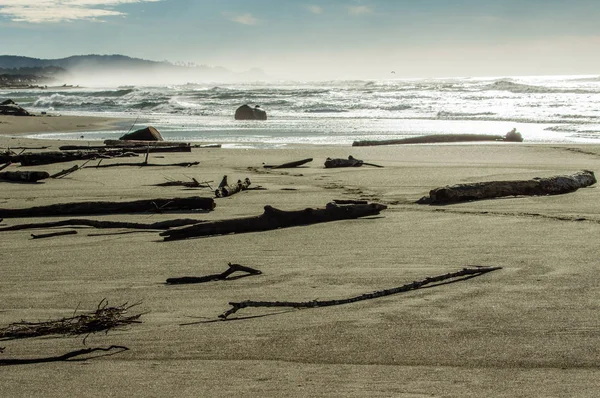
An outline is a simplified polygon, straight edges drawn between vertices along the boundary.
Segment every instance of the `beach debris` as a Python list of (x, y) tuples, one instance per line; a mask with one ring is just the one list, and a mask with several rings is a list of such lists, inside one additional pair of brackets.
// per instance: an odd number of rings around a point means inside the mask
[(164, 141), (164, 139), (158, 130), (151, 126), (149, 126), (142, 129), (137, 130), (126, 134), (120, 137), (119, 140), (125, 140), (146, 141)]
[(101, 168), (130, 166), (133, 167), (189, 167), (194, 166), (199, 164), (199, 161), (189, 162), (172, 163), (168, 164), (162, 164), (148, 163), (148, 155), (143, 162), (129, 163), (115, 163), (101, 164), (102, 158), (96, 166), (91, 165), (89, 166), (85, 166), (85, 168)]
[(580, 188), (586, 187), (597, 183), (594, 173), (588, 170), (584, 170), (571, 175), (549, 177), (547, 178), (536, 178), (529, 180), (501, 181), (479, 182), (475, 183), (451, 185), (434, 189), (429, 192), (429, 196), (420, 199), (416, 202), (422, 204), (447, 204), (468, 201), (511, 196), (538, 196), (563, 194), (573, 192)]
[(514, 129), (513, 129), (504, 136), (498, 135), (474, 134), (437, 134), (399, 139), (385, 140), (374, 140), (354, 141), (352, 146), (368, 146), (387, 145), (410, 144), (420, 144), (443, 143), (466, 142), (494, 141), (513, 142), (522, 142), (523, 140), (522, 135)]
[(141, 302), (131, 304), (125, 303), (115, 307), (109, 307), (107, 299), (103, 299), (98, 305), (96, 310), (79, 315), (53, 320), (41, 322), (36, 322), (22, 321), (10, 324), (4, 328), (0, 328), (0, 340), (7, 340), (29, 338), (42, 336), (55, 335), (71, 336), (76, 335), (89, 335), (98, 332), (108, 332), (109, 330), (121, 327), (135, 323), (142, 323), (139, 319), (142, 314), (129, 315), (128, 310), (141, 304)]
[(200, 223), (204, 220), (192, 219), (175, 219), (150, 223), (140, 223), (116, 221), (81, 219), (69, 219), (57, 221), (36, 223), (19, 224), (0, 228), (0, 232), (13, 231), (29, 229), (51, 228), (69, 226), (87, 226), (100, 229), (118, 229), (159, 230), (167, 230), (171, 228), (186, 226)]
[(119, 350), (118, 352), (104, 355), (112, 355), (129, 350), (128, 347), (116, 345), (112, 345), (108, 347), (98, 347), (75, 350), (62, 355), (49, 357), (27, 358), (18, 358), (0, 359), (0, 366), (8, 366), (17, 365), (34, 364), (55, 362), (75, 360), (79, 362), (94, 358), (93, 357), (81, 358), (81, 356), (97, 352), (109, 352), (115, 350)]
[(21, 116), (32, 116), (30, 113), (10, 99), (8, 99), (0, 103), (0, 115)]
[(191, 181), (180, 181), (170, 180), (166, 182), (155, 184), (153, 186), (167, 187), (174, 186), (181, 186), (189, 188), (208, 188), (212, 189), (210, 185), (212, 181), (206, 181), (200, 182), (195, 179), (190, 177)]
[(68, 145), (59, 147), (60, 151), (85, 150), (110, 151), (115, 149), (126, 150), (126, 152), (137, 153), (144, 153), (151, 152), (149, 153), (172, 152), (191, 152), (191, 144), (179, 145), (172, 144), (174, 145), (162, 145), (158, 146), (154, 145), (125, 145), (97, 146)]
[(352, 156), (349, 156), (348, 159), (336, 158), (327, 158), (324, 164), (326, 168), (354, 167), (360, 167), (366, 165), (380, 168), (384, 167), (379, 165), (365, 162), (362, 160), (357, 159)]
[(13, 156), (11, 160), (14, 162), (20, 162), (22, 166), (34, 166), (65, 162), (81, 160), (85, 160), (101, 158), (128, 157), (138, 155), (121, 150), (115, 150), (111, 151), (103, 150), (91, 150), (89, 151), (50, 151), (34, 153), (32, 152), (28, 152)]
[(182, 146), (184, 147), (191, 146), (191, 144), (187, 142), (165, 141), (158, 141), (136, 140), (115, 140), (109, 139), (103, 141), (104, 145), (107, 147), (125, 148), (136, 147), (144, 148), (149, 147), (153, 148), (156, 147), (165, 147)]
[(32, 239), (39, 239), (52, 237), (68, 235), (77, 234), (77, 231), (73, 230), (68, 230), (70, 231), (62, 231), (50, 233), (42, 234), (31, 234)]
[(4, 209), (0, 208), (0, 217), (7, 218), (56, 216), (87, 215), (135, 213), (160, 213), (170, 211), (193, 210), (204, 210), (209, 211), (214, 209), (215, 203), (213, 198), (193, 196), (195, 197), (158, 199), (151, 199), (120, 202), (104, 201), (106, 202), (78, 202), (57, 204), (18, 209)]
[(328, 203), (325, 208), (317, 209), (307, 208), (302, 210), (292, 211), (279, 210), (268, 205), (264, 207), (264, 213), (258, 216), (207, 222), (185, 227), (172, 229), (161, 233), (165, 241), (177, 240), (205, 236), (264, 231), (303, 225), (372, 216), (387, 208), (387, 206), (376, 203), (349, 205), (338, 205), (334, 203)]
[(41, 171), (5, 171), (0, 173), (0, 181), (27, 183), (34, 183), (39, 181), (50, 177), (49, 173)]
[(229, 316), (244, 308), (255, 307), (266, 307), (270, 308), (275, 307), (279, 308), (284, 307), (303, 309), (324, 307), (354, 303), (360, 301), (377, 298), (418, 289), (431, 284), (445, 281), (445, 284), (473, 278), (502, 268), (503, 267), (484, 267), (478, 266), (473, 268), (464, 268), (458, 272), (454, 272), (427, 278), (419, 281), (415, 281), (395, 288), (381, 290), (344, 299), (332, 300), (314, 300), (302, 302), (270, 301), (258, 301), (248, 300), (240, 302), (230, 302), (231, 308), (218, 317), (225, 321)]
[(227, 197), (244, 190), (247, 190), (251, 184), (250, 179), (246, 177), (244, 181), (238, 180), (237, 183), (230, 185), (228, 183), (227, 175), (224, 175), (218, 187), (215, 191), (215, 196), (218, 198), (223, 197)]
[(294, 168), (303, 165), (309, 162), (313, 161), (313, 158), (306, 158), (308, 159), (304, 159), (281, 164), (279, 165), (265, 165), (262, 167), (266, 168), (271, 169)]
[[(221, 273), (208, 275), (200, 277), (188, 277), (190, 276), (183, 277), (169, 278), (166, 280), (166, 284), (190, 284), (203, 283), (212, 281), (237, 279), (249, 276), (262, 274), (261, 271), (256, 269), (229, 262), (228, 265), (228, 269)], [(231, 275), (236, 272), (243, 272), (244, 274), (231, 277)]]
[(13, 163), (10, 161), (7, 162), (3, 164), (0, 164), (0, 171), (10, 166)]
[(74, 166), (68, 169), (65, 169), (50, 176), (49, 178), (57, 179), (68, 175), (80, 169), (83, 165), (81, 167), (77, 165), (74, 165)]
[(261, 108), (260, 105), (255, 105), (254, 107), (250, 107), (247, 103), (237, 108), (234, 116), (235, 120), (267, 120), (267, 115), (266, 111)]

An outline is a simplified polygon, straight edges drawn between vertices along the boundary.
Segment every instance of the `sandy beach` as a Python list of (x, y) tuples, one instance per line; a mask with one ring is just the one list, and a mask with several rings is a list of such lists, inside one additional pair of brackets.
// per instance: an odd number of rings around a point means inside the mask
[[(112, 305), (142, 302), (130, 311), (142, 313), (141, 323), (87, 336), (55, 336), (0, 341), (0, 359), (30, 359), (56, 356), (84, 348), (123, 345), (128, 351), (76, 361), (1, 366), (0, 389), (5, 396), (274, 397), (284, 396), (371, 397), (596, 397), (600, 388), (600, 325), (598, 319), (600, 280), (597, 243), (600, 227), (599, 191), (597, 184), (566, 195), (504, 198), (441, 206), (415, 204), (433, 188), (451, 184), (498, 180), (516, 180), (600, 170), (600, 145), (532, 144), (522, 143), (383, 146), (378, 147), (296, 146), (280, 149), (193, 148), (191, 153), (156, 153), (149, 156), (150, 163), (200, 162), (198, 166), (86, 168), (65, 177), (32, 184), (1, 183), (0, 208), (10, 209), (80, 201), (117, 201), (195, 196), (214, 197), (212, 190), (153, 186), (166, 181), (195, 179), (216, 186), (225, 174), (232, 180), (249, 178), (254, 186), (265, 187), (217, 199), (212, 212), (110, 215), (77, 218), (150, 223), (179, 217), (210, 221), (259, 215), (267, 204), (283, 210), (321, 208), (334, 199), (361, 199), (389, 206), (378, 216), (259, 232), (164, 242), (157, 231), (128, 233), (124, 229), (60, 228), (1, 232), (0, 328), (17, 321), (47, 321), (95, 309), (104, 298)], [(229, 301), (300, 301), (340, 299), (393, 287), (475, 265), (503, 268), (475, 278), (346, 305), (301, 310), (257, 308), (243, 309), (224, 322), (217, 317), (229, 308)], [(99, 130), (125, 121), (61, 116), (5, 117), (0, 117), (0, 148), (48, 146), (50, 151), (67, 142), (33, 140), (22, 137), (29, 132)], [(175, 286), (164, 284), (168, 277), (208, 275), (225, 271), (229, 262), (259, 269), (263, 274), (234, 280)], [(324, 169), (326, 157), (346, 158), (350, 155), (385, 167)], [(68, 162), (36, 167), (8, 166), (7, 170), (43, 170), (51, 174), (84, 162)], [(262, 164), (277, 164), (305, 158), (315, 159), (298, 169), (267, 170)], [(75, 229), (78, 234), (33, 240), (31, 234)], [(60, 218), (4, 218), (0, 227)], [(140, 162), (141, 157), (102, 161)]]

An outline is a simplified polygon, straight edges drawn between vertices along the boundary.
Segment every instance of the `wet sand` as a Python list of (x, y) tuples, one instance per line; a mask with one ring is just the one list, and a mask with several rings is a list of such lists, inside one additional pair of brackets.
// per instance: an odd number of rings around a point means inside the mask
[[(1, 341), (2, 359), (49, 357), (86, 347), (127, 346), (129, 351), (82, 361), (3, 366), (0, 389), (7, 396), (197, 396), (478, 397), (596, 396), (600, 388), (600, 339), (598, 315), (600, 280), (597, 242), (600, 230), (599, 192), (596, 185), (569, 194), (543, 197), (515, 197), (442, 206), (419, 205), (414, 202), (436, 187), (456, 183), (545, 177), (583, 170), (600, 171), (600, 146), (504, 143), (365, 147), (298, 147), (279, 149), (193, 149), (191, 153), (150, 153), (151, 163), (201, 162), (192, 168), (169, 167), (82, 169), (64, 178), (36, 184), (1, 183), (0, 208), (18, 208), (76, 201), (145, 199), (213, 195), (212, 190), (151, 186), (169, 180), (219, 181), (225, 174), (232, 180), (247, 178), (267, 190), (246, 191), (227, 198), (218, 198), (213, 212), (100, 216), (86, 218), (148, 222), (180, 218), (214, 220), (259, 215), (266, 204), (285, 210), (321, 207), (333, 199), (363, 199), (388, 205), (380, 216), (252, 233), (163, 242), (157, 232), (118, 234), (106, 229), (76, 228), (78, 234), (34, 240), (29, 235), (73, 228), (1, 232), (0, 324), (54, 319), (71, 315), (76, 311), (93, 310), (105, 297), (111, 305), (139, 302), (142, 323), (86, 337), (56, 337)], [(243, 309), (224, 322), (216, 319), (235, 300), (303, 301), (345, 298), (459, 270), (469, 265), (500, 266), (500, 270), (476, 278), (342, 306), (301, 310)], [(262, 270), (262, 275), (233, 280), (176, 286), (164, 285), (167, 277), (198, 276), (223, 272), (229, 261)], [(324, 169), (325, 158), (351, 156), (385, 166), (338, 169)], [(298, 169), (266, 170), (261, 167), (310, 157), (315, 160)], [(0, 147), (41, 145), (23, 137), (0, 137)], [(82, 161), (35, 167), (5, 169), (60, 171)], [(58, 218), (4, 219), (1, 226)], [(42, 141), (54, 149), (58, 142)], [(140, 158), (113, 160), (139, 162)]]

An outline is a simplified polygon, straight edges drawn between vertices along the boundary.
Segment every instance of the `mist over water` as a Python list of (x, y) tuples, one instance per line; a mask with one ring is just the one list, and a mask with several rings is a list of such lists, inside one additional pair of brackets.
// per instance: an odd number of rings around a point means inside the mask
[[(503, 134), (516, 127), (528, 142), (600, 142), (600, 76), (549, 76), (542, 77), (467, 78), (310, 82), (193, 83), (177, 85), (127, 86), (92, 88), (70, 88), (18, 91), (0, 91), (0, 97), (9, 97), (34, 112), (139, 118), (137, 126), (153, 125), (169, 140), (178, 140), (227, 143), (239, 146), (302, 144), (322, 144), (347, 145), (356, 140), (390, 139), (429, 134), (456, 134), (460, 133)], [(259, 105), (268, 112), (268, 121), (235, 121), (233, 117), (236, 107), (246, 103)], [(125, 131), (83, 133), (86, 140), (117, 138)], [(83, 134), (60, 135), (65, 138), (78, 138)]]

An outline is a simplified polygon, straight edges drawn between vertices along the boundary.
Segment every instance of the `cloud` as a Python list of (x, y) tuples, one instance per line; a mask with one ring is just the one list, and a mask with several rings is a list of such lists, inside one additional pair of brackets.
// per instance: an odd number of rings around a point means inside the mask
[(373, 10), (367, 6), (349, 6), (348, 9), (349, 14), (357, 16), (360, 15), (369, 14), (373, 12)]
[(305, 6), (311, 13), (316, 14), (322, 14), (323, 12), (323, 8), (317, 5), (307, 5)]
[(229, 20), (230, 20), (237, 23), (245, 25), (255, 25), (258, 23), (258, 19), (255, 18), (252, 14), (248, 13), (247, 14), (239, 15), (230, 15), (228, 16)]
[(117, 11), (109, 8), (120, 5), (147, 2), (157, 2), (163, 0), (0, 0), (0, 16), (4, 16), (16, 22), (41, 23), (55, 23), (67, 21), (83, 20), (100, 21), (104, 17), (124, 16), (128, 14)]

